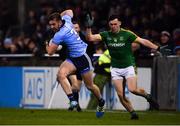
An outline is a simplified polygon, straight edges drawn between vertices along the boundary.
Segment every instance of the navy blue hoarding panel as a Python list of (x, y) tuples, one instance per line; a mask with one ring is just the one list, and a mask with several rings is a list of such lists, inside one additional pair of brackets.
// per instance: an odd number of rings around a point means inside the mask
[(0, 107), (19, 107), (20, 103), (21, 103), (22, 95), (22, 67), (0, 67)]

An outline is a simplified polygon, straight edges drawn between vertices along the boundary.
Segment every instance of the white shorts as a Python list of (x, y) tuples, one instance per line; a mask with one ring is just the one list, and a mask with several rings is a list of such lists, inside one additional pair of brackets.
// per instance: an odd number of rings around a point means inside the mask
[(122, 78), (125, 77), (126, 79), (130, 77), (135, 77), (136, 76), (135, 71), (133, 66), (128, 66), (130, 67), (122, 68), (115, 68), (111, 67), (111, 74), (112, 80), (124, 79)]

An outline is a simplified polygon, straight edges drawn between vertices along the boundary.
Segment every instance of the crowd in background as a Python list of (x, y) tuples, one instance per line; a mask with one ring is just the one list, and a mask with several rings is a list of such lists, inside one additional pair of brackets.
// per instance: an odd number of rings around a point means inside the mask
[[(169, 0), (111, 0), (113, 1), (105, 0), (74, 0), (76, 1), (68, 0), (37, 0), (38, 6), (33, 8), (26, 6), (25, 22), (21, 29), (18, 24), (17, 13), (13, 13), (10, 7), (4, 2), (0, 1), (0, 50), (0, 54), (22, 54), (31, 53), (36, 55), (40, 55), (46, 53), (44, 44), (46, 40), (50, 39), (52, 33), (49, 29), (47, 18), (49, 14), (55, 11), (59, 11), (60, 12), (65, 9), (70, 8), (74, 11), (74, 19), (80, 23), (81, 29), (83, 34), (85, 34), (85, 27), (86, 23), (85, 20), (85, 16), (87, 12), (91, 12), (94, 22), (92, 29), (94, 33), (108, 29), (107, 18), (112, 14), (118, 14), (122, 21), (122, 27), (131, 30), (137, 34), (152, 41), (157, 44), (163, 46), (169, 50), (168, 55), (176, 55), (180, 54), (180, 5), (180, 1), (176, 0), (175, 1)], [(148, 56), (151, 51), (144, 47), (141, 47), (138, 52), (138, 55), (143, 56)], [(91, 50), (94, 54), (99, 47), (98, 41), (97, 43), (93, 45), (94, 50)]]

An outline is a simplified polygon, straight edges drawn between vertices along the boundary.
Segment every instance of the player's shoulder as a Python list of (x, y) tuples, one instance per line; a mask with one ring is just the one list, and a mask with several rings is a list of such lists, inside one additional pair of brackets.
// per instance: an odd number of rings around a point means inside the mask
[(121, 31), (123, 33), (136, 35), (134, 32), (128, 29), (121, 28), (120, 32)]
[(63, 26), (63, 28), (62, 26), (58, 32), (61, 32), (58, 34), (65, 34), (73, 29), (73, 28), (72, 24), (71, 24), (67, 22), (65, 22)]
[(72, 21), (72, 17), (68, 15), (64, 15), (62, 18), (65, 22), (64, 26), (65, 25), (67, 26), (70, 27), (68, 26), (72, 27), (73, 26)]
[(55, 36), (53, 37), (58, 38), (62, 38), (65, 34), (65, 30), (63, 29), (61, 29), (53, 35)]
[(129, 29), (121, 28), (120, 27), (120, 32), (127, 32), (127, 33), (131, 31)]
[(62, 18), (62, 19), (67, 21), (71, 21), (72, 17), (71, 16), (66, 14), (67, 15), (63, 15)]
[(107, 35), (111, 32), (109, 31), (104, 31), (100, 32), (100, 35)]

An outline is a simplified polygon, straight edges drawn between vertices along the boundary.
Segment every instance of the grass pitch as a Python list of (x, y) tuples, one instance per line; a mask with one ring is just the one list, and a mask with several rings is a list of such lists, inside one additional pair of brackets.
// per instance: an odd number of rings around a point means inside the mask
[(96, 118), (95, 113), (95, 111), (89, 111), (83, 110), (83, 112), (75, 112), (77, 111), (70, 112), (66, 110), (54, 109), (50, 110), (40, 109), (6, 109), (0, 108), (0, 125), (6, 124), (11, 125), (52, 125), (56, 124), (57, 125), (132, 125), (130, 124), (137, 125), (145, 125), (143, 124), (150, 125), (180, 125), (180, 112), (160, 111), (140, 111), (136, 112), (139, 114), (140, 119), (138, 120), (130, 120), (130, 115), (128, 112), (120, 111), (106, 111), (106, 112), (103, 118)]

